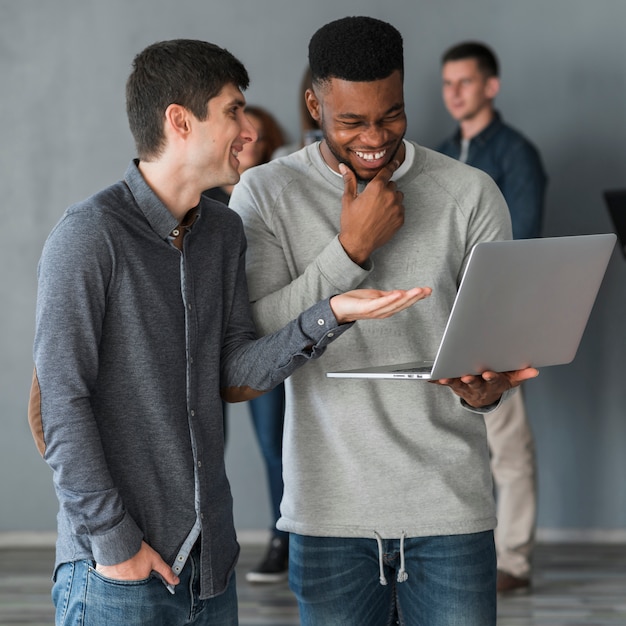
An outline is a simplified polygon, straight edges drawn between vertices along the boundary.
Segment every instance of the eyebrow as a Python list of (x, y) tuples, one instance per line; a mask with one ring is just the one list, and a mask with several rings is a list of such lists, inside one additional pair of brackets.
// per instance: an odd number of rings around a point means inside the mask
[(233, 106), (238, 106), (244, 109), (246, 104), (245, 99), (236, 97), (229, 101), (225, 104), (224, 108), (229, 108)]

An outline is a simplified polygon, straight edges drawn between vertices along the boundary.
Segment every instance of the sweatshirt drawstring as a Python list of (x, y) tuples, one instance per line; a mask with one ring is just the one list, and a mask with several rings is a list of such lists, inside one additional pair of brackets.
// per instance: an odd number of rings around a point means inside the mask
[[(384, 553), (382, 539), (378, 532), (374, 531), (374, 534), (378, 545), (379, 567), (379, 583), (384, 586), (388, 584), (384, 571), (384, 561), (383, 563)], [(405, 567), (404, 540), (406, 536), (405, 531), (402, 531), (400, 539), (400, 568), (397, 575), (397, 582), (402, 583), (409, 579)]]
[(405, 569), (404, 539), (406, 535), (405, 531), (402, 531), (400, 541), (400, 569), (397, 576), (397, 582), (400, 583), (405, 582), (408, 578), (408, 574)]
[(379, 580), (380, 584), (384, 586), (388, 584), (384, 573), (383, 554), (383, 550), (382, 539), (380, 535), (375, 531), (374, 532), (378, 544), (379, 560)]

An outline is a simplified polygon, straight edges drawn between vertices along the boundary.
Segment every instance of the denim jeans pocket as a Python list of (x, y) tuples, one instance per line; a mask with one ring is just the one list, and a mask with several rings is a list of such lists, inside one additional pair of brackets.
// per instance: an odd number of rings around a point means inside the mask
[(86, 614), (85, 624), (93, 625), (112, 624), (137, 625), (148, 624), (162, 624), (159, 609), (168, 599), (169, 593), (159, 579), (153, 575), (141, 580), (119, 580), (105, 577), (90, 566), (88, 570), (85, 598)]

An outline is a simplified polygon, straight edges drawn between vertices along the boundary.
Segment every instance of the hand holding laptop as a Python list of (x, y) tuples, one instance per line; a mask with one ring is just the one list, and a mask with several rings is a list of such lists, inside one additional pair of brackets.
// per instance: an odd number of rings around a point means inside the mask
[(502, 373), (487, 371), (480, 375), (473, 375), (463, 376), (459, 378), (432, 380), (427, 382), (449, 387), (469, 405), (475, 408), (486, 407), (498, 401), (503, 393), (529, 379), (535, 378), (540, 373), (537, 369), (530, 367), (524, 369)]

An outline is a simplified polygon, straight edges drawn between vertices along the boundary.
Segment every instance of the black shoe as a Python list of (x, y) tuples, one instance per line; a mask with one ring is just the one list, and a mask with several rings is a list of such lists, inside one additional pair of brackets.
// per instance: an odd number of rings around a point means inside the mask
[(287, 579), (288, 573), (288, 537), (274, 536), (271, 540), (266, 554), (263, 560), (257, 567), (246, 574), (246, 579), (248, 582), (261, 583), (271, 583), (280, 582)]

